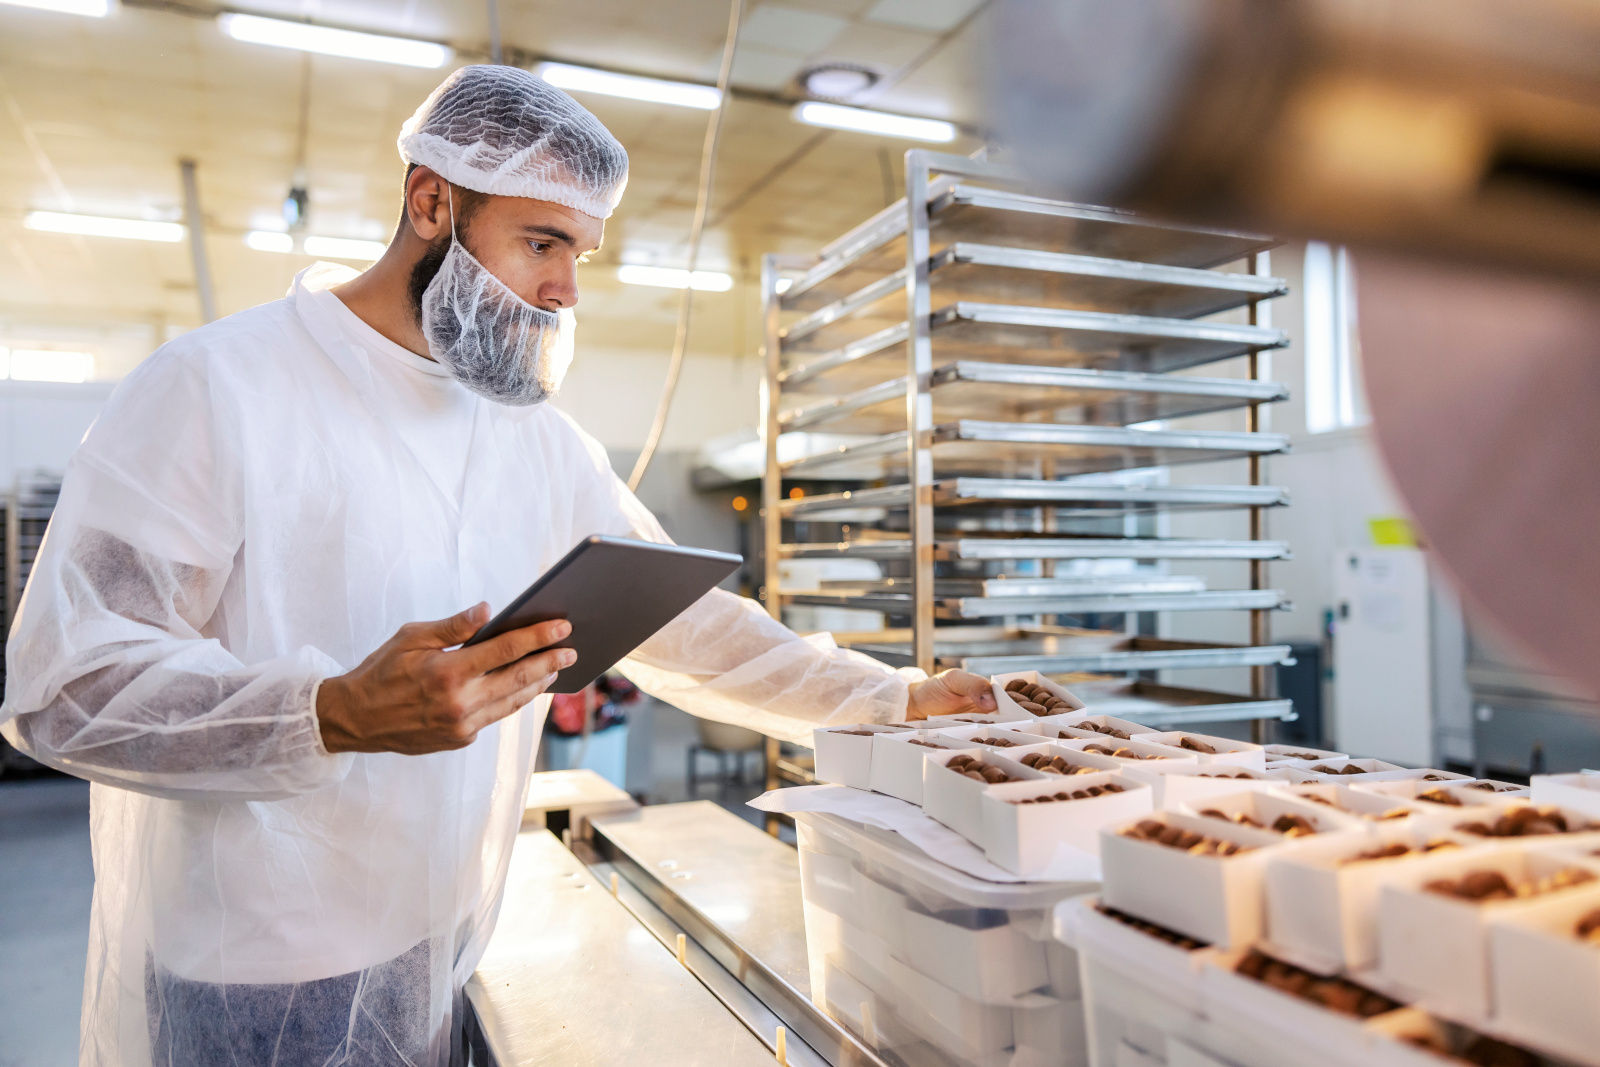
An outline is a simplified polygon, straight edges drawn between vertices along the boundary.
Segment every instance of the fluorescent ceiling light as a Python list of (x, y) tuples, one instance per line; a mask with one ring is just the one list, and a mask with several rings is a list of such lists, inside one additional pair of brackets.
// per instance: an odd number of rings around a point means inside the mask
[(184, 227), (176, 223), (95, 216), (47, 211), (32, 211), (24, 219), (25, 228), (39, 231), (94, 236), (169, 242), (178, 242), (184, 239)]
[[(76, 383), (86, 382), (93, 376), (94, 360), (92, 353), (48, 350), (11, 350), (4, 360), (5, 376), (15, 380)], [(6, 351), (0, 348), (0, 355)]]
[(949, 142), (955, 139), (957, 130), (953, 124), (945, 121), (898, 115), (843, 106), (835, 104), (812, 101), (798, 104), (792, 115), (799, 121), (809, 125), (932, 142)]
[(724, 292), (732, 288), (733, 278), (728, 273), (709, 271), (694, 271), (691, 279), (690, 272), (684, 269), (637, 265), (621, 265), (617, 271), (617, 277), (622, 283), (680, 289), (691, 287), (697, 291)]
[(312, 236), (304, 238), (304, 250), (307, 255), (362, 261), (374, 261), (381, 257), (387, 248), (384, 242)]
[(534, 73), (556, 87), (571, 91), (587, 92), (642, 101), (708, 110), (716, 109), (722, 99), (716, 87), (621, 74), (565, 64), (548, 62), (536, 67)]
[(248, 247), (255, 250), (280, 253), (289, 253), (293, 251), (293, 237), (287, 233), (257, 230), (248, 232), (245, 237), (245, 242)]
[(243, 14), (229, 13), (219, 16), (218, 23), (223, 32), (236, 40), (336, 56), (425, 68), (439, 68), (451, 58), (451, 48), (431, 42), (366, 33)]
[(785, 293), (794, 285), (794, 279), (790, 278), (779, 278), (775, 285), (775, 292), (780, 295)]
[(0, 0), (0, 4), (92, 17), (105, 17), (110, 12), (110, 0)]

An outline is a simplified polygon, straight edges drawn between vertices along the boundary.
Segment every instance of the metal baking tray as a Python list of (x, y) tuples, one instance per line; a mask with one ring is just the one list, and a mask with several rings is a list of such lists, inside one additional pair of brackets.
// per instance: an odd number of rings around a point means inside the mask
[[(1048, 462), (1057, 476), (1238, 458), (1287, 451), (1288, 435), (1221, 431), (1140, 430), (1131, 428), (959, 420), (933, 427), (933, 461), (939, 474), (1000, 477), (1041, 476)], [(782, 464), (785, 477), (814, 476), (816, 471), (827, 471), (827, 477), (873, 479), (906, 470), (907, 436), (903, 431), (858, 444), (846, 445)]]
[[(964, 301), (1188, 320), (1285, 294), (1288, 288), (1283, 279), (1232, 272), (1209, 271), (958, 242), (933, 257), (927, 266), (931, 297), (935, 306)], [(887, 327), (904, 318), (906, 272), (903, 267), (800, 318), (780, 330), (780, 343), (788, 350), (816, 350), (842, 344)]]
[[(964, 359), (994, 362), (1166, 373), (1287, 345), (1288, 334), (1270, 327), (976, 302), (958, 302), (933, 312), (929, 323), (934, 366)], [(784, 343), (786, 369), (780, 372), (780, 384), (791, 389), (824, 375), (845, 380), (837, 389), (870, 384), (904, 369), (907, 329), (899, 303), (895, 304), (900, 319), (887, 324), (876, 319), (821, 324), (807, 337)]]
[[(1147, 560), (1197, 559), (1218, 560), (1286, 560), (1292, 558), (1287, 541), (1162, 538), (1065, 538), (1053, 535), (1029, 537), (939, 539), (934, 543), (936, 561), (1006, 561), (1060, 559), (1124, 559)], [(901, 536), (826, 543), (783, 544), (779, 549), (780, 557), (793, 559), (846, 557), (880, 559), (898, 559), (910, 556), (911, 539)]]
[(1197, 723), (1270, 719), (1293, 721), (1298, 717), (1289, 699), (1258, 699), (1242, 695), (1165, 685), (1143, 680), (1097, 679), (1090, 681), (1067, 681), (1062, 683), (1084, 703), (1089, 713), (1110, 715), (1148, 726), (1165, 728)]
[[(929, 237), (934, 251), (953, 241), (969, 241), (1196, 268), (1214, 267), (1269, 248), (1276, 242), (1260, 235), (1166, 224), (1110, 208), (1067, 203), (937, 179), (930, 190)], [(907, 208), (903, 198), (824, 248), (820, 262), (790, 288), (782, 298), (785, 309), (801, 310), (818, 307), (870, 281), (872, 276), (904, 266)]]
[[(946, 597), (1023, 598), (1045, 596), (1064, 596), (1192, 593), (1204, 591), (1206, 582), (1201, 576), (1137, 573), (1103, 576), (1044, 578), (1007, 576), (986, 578), (935, 578), (935, 596)], [(817, 590), (797, 590), (793, 592), (901, 592), (911, 583), (909, 578), (888, 578), (874, 581), (823, 581)]]
[[(956, 478), (938, 482), (932, 487), (933, 503), (940, 507), (993, 508), (1053, 507), (1058, 517), (1110, 518), (1127, 514), (1146, 514), (1164, 511), (1190, 511), (1282, 506), (1288, 503), (1288, 490), (1273, 486), (1225, 485), (1129, 486), (1031, 479)], [(889, 508), (906, 508), (910, 497), (909, 486), (905, 484), (782, 500), (778, 506), (783, 518), (796, 520), (855, 522), (881, 521)]]
[[(1250, 646), (1188, 641), (1066, 628), (942, 627), (935, 631), (935, 664), (938, 669), (962, 668), (985, 676), (1034, 669), (1051, 675), (1075, 672), (1114, 674), (1151, 670), (1293, 665), (1292, 649), (1288, 644)], [(913, 666), (909, 632), (903, 629), (861, 634), (835, 635), (841, 644), (870, 655), (892, 666)]]
[[(1213, 591), (1116, 595), (1091, 594), (1021, 597), (934, 597), (934, 618), (953, 620), (989, 619), (1013, 616), (1195, 611), (1277, 610), (1290, 606), (1282, 590), (1221, 590)], [(911, 617), (915, 601), (911, 593), (866, 588), (858, 590), (779, 592), (786, 603), (876, 611), (899, 617)]]
[[(938, 367), (929, 378), (935, 420), (968, 419), (988, 421), (1047, 422), (1116, 426), (1195, 415), (1287, 399), (1288, 389), (1279, 383), (1242, 378), (1195, 377), (1015, 364), (996, 364), (962, 361)], [(780, 414), (780, 429), (785, 432), (827, 425), (834, 432), (886, 433), (906, 427), (906, 378), (900, 375), (843, 396), (809, 402)]]

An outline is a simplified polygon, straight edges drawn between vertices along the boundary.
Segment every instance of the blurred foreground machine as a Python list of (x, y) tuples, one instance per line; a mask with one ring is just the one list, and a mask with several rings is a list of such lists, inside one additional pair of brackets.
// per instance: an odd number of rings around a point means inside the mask
[(1363, 361), (1379, 445), (1433, 551), (1458, 580), (1467, 600), (1533, 658), (1600, 694), (1600, 660), (1595, 657), (1600, 576), (1591, 551), (1600, 517), (1600, 421), (1593, 414), (1600, 402), (1600, 6), (1576, 0), (1007, 0), (1001, 5), (990, 64), (991, 108), (1033, 179), (1064, 196), (1137, 208), (1168, 217), (1346, 242), (1358, 250)]
[[(767, 257), (763, 279), (766, 331), (764, 526), (769, 610), (834, 609), (887, 622), (887, 629), (838, 635), (841, 642), (892, 664), (992, 674), (1020, 670), (1100, 675), (1071, 683), (1094, 710), (1159, 723), (1289, 718), (1291, 706), (1271, 696), (1267, 670), (1290, 659), (1288, 646), (1270, 642), (1267, 619), (1286, 600), (1267, 584), (1266, 562), (1288, 557), (1289, 545), (1265, 537), (1264, 513), (1287, 502), (1283, 489), (1264, 484), (1261, 458), (1286, 448), (1285, 436), (1260, 431), (1260, 408), (1287, 395), (1259, 355), (1288, 341), (1266, 322), (1266, 302), (1287, 290), (1268, 270), (1269, 238), (1230, 230), (1155, 223), (1130, 213), (1027, 196), (1015, 171), (966, 158), (914, 150), (907, 154), (907, 196), (822, 249), (816, 257)], [(1193, 611), (1249, 611), (1251, 640), (1240, 646), (1157, 637), (1157, 614)], [(1250, 693), (1230, 694), (1156, 683), (1157, 671), (1220, 667), (1251, 668)], [(1172, 512), (1230, 511), (1242, 537), (1214, 540), (1165, 536)], [(1237, 460), (1242, 484), (1167, 485), (1167, 465)], [(1209, 590), (1199, 578), (1169, 572), (1172, 560), (1236, 561), (1240, 587)], [(796, 560), (862, 563), (847, 578), (796, 581)], [(1192, 417), (1232, 412), (1230, 429), (1193, 429)]]

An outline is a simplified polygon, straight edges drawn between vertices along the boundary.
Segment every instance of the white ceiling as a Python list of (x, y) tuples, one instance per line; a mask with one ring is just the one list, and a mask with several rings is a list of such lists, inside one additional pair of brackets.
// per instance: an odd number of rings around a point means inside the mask
[[(311, 203), (309, 233), (385, 240), (396, 216), (402, 168), (393, 143), (401, 123), (445, 73), (319, 56), (232, 41), (219, 32), (215, 7), (196, 0), (131, 0), (103, 21), (0, 5), (0, 342), (95, 347), (102, 376), (117, 377), (165, 335), (198, 324), (198, 307), (187, 246), (33, 233), (20, 225), (27, 210), (49, 209), (168, 220), (181, 216), (180, 158), (195, 158), (220, 309), (226, 314), (279, 296), (307, 258), (248, 250), (242, 235), (252, 228), (275, 228), (295, 164), (302, 76), (310, 89), (306, 152)], [(718, 180), (702, 267), (730, 270), (741, 282), (731, 293), (698, 296), (696, 351), (742, 356), (755, 351), (753, 279), (762, 252), (812, 250), (882, 206), (898, 185), (907, 142), (803, 127), (788, 117), (795, 73), (826, 59), (866, 64), (886, 77), (859, 102), (888, 110), (947, 118), (973, 129), (979, 118), (970, 79), (972, 38), (982, 29), (982, 0), (796, 0), (748, 5)], [(586, 95), (582, 100), (615, 132), (633, 159), (628, 195), (610, 224), (605, 250), (583, 271), (582, 346), (652, 352), (669, 348), (676, 293), (616, 284), (613, 269), (622, 258), (682, 265), (706, 113)], [(728, 12), (721, 0), (587, 0), (583, 4), (500, 0), (506, 54), (528, 61), (549, 58), (677, 78), (714, 81)], [(485, 3), (441, 0), (251, 0), (247, 10), (444, 41), (457, 48), (456, 63), (485, 59), (488, 33)], [(967, 152), (978, 142), (966, 137), (951, 148)]]

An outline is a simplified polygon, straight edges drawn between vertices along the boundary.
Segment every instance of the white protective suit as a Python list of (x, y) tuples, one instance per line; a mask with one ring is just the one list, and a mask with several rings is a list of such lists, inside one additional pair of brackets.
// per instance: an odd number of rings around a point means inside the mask
[[(4, 736), (35, 758), (92, 781), (92, 831), (96, 879), (82, 1027), (82, 1063), (138, 1065), (204, 1061), (205, 1051), (173, 1051), (162, 1013), (206, 1010), (196, 994), (250, 987), (334, 998), (335, 1041), (286, 1025), (272, 1062), (283, 1064), (447, 1063), (460, 993), (492, 930), (548, 696), (484, 731), (469, 748), (426, 756), (326, 753), (313, 709), (320, 679), (350, 670), (406, 622), (444, 618), (482, 599), (497, 611), (587, 534), (611, 533), (664, 541), (661, 528), (613, 474), (602, 448), (551, 405), (506, 408), (471, 394), (438, 366), (383, 339), (326, 290), (351, 274), (322, 264), (298, 276), (288, 298), (229, 317), (170, 342), (121, 383), (74, 457), (8, 645)], [(644, 690), (697, 714), (798, 740), (818, 723), (892, 721), (904, 715), (909, 675), (792, 634), (747, 600), (715, 591), (642, 646), (622, 667)]]

